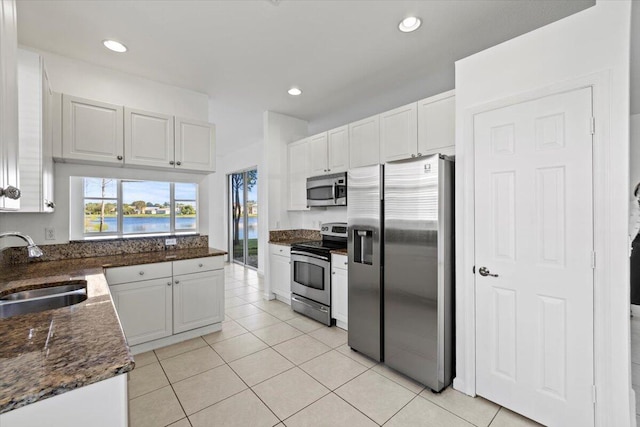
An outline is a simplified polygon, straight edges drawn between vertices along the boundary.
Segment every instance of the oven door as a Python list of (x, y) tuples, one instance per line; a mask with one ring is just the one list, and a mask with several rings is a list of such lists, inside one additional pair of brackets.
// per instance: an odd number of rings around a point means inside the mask
[(291, 292), (328, 306), (330, 305), (330, 262), (326, 260), (311, 254), (305, 254), (291, 251)]

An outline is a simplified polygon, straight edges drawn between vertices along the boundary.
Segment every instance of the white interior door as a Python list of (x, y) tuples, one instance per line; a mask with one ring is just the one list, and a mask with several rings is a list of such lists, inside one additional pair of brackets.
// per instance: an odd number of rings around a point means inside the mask
[(537, 421), (552, 426), (594, 426), (593, 298), (592, 95), (590, 88), (583, 88), (478, 114), (474, 119), (475, 168), (476, 320), (476, 390), (478, 394)]

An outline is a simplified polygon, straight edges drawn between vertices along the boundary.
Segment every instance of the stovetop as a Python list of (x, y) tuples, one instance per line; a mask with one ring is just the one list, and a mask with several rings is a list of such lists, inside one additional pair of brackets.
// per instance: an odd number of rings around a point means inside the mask
[(305, 248), (320, 249), (324, 249), (328, 251), (338, 249), (343, 249), (347, 247), (346, 241), (340, 242), (323, 240), (321, 241), (309, 241), (297, 243), (292, 245), (292, 248)]

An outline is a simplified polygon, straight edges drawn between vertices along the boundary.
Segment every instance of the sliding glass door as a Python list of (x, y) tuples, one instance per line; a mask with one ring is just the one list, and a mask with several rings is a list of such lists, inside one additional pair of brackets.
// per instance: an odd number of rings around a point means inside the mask
[(231, 261), (241, 264), (258, 269), (258, 205), (257, 182), (258, 176), (257, 169), (252, 169), (235, 173), (229, 175), (229, 189), (230, 199), (229, 203), (231, 224), (230, 225), (230, 235)]

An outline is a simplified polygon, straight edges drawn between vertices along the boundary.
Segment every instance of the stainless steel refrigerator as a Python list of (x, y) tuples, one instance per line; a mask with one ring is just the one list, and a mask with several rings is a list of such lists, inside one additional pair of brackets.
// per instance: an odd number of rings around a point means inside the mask
[(387, 163), (384, 167), (378, 166), (350, 170), (348, 179), (349, 271), (349, 343), (350, 347), (385, 363), (390, 367), (424, 384), (437, 392), (451, 383), (454, 359), (453, 340), (454, 325), (453, 282), (454, 278), (453, 193), (454, 183), (453, 162), (439, 154), (415, 159)]

